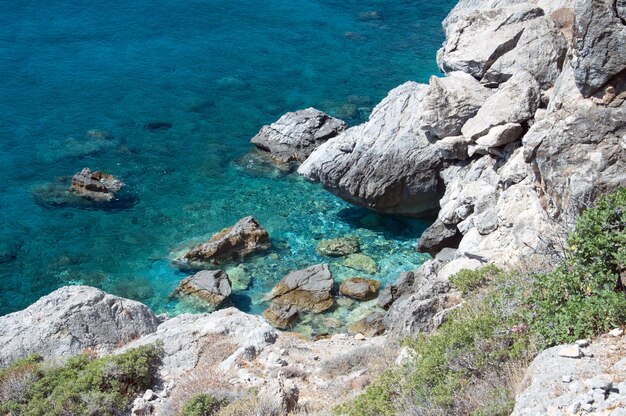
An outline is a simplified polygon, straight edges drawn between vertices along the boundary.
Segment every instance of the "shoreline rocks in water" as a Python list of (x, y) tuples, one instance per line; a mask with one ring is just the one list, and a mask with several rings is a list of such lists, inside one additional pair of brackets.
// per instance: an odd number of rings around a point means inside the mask
[(216, 307), (222, 305), (230, 295), (232, 291), (230, 279), (226, 273), (222, 270), (203, 270), (181, 281), (177, 290), (177, 294), (189, 295), (198, 297)]
[(355, 253), (347, 256), (343, 263), (344, 266), (373, 275), (378, 272), (378, 266), (376, 262), (370, 257), (364, 254), (360, 253)]
[(115, 194), (124, 186), (124, 183), (116, 178), (112, 175), (98, 171), (93, 172), (88, 168), (83, 168), (80, 172), (74, 175), (71, 182), (70, 191), (76, 195), (99, 202), (108, 202), (115, 198)]
[(281, 169), (289, 171), (293, 170), (309, 156), (319, 145), (336, 136), (347, 128), (346, 123), (314, 108), (306, 109), (287, 113), (278, 120), (270, 125), (263, 126), (257, 135), (252, 138), (251, 142), (261, 154), (267, 155), (272, 162)]
[(231, 227), (226, 228), (212, 236), (208, 242), (197, 245), (192, 248), (180, 259), (191, 264), (207, 264), (205, 263), (218, 264), (239, 257), (243, 257), (250, 254), (268, 249), (270, 246), (269, 236), (267, 232), (251, 215), (243, 218)]
[(261, 314), (266, 319), (275, 327), (283, 330), (291, 328), (299, 319), (299, 309), (292, 305), (280, 305), (273, 303)]
[(342, 295), (358, 300), (370, 300), (376, 298), (381, 283), (377, 280), (358, 277), (354, 277), (348, 279), (341, 284), (339, 290)]
[(321, 240), (318, 244), (316, 250), (319, 254), (332, 257), (341, 257), (356, 253), (360, 251), (360, 240), (356, 237), (339, 237), (334, 239)]
[(334, 282), (329, 268), (327, 264), (317, 264), (301, 270), (297, 270), (292, 272), (287, 275), (273, 288), (268, 297), (274, 303), (280, 305), (291, 305), (295, 307), (300, 311), (319, 313), (329, 309), (334, 305), (334, 301), (331, 292)]

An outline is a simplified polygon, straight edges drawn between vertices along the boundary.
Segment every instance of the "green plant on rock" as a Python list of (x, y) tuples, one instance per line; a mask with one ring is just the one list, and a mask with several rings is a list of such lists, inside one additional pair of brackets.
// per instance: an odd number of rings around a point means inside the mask
[(530, 299), (533, 326), (550, 345), (574, 340), (599, 334), (626, 322), (626, 294), (624, 278), (626, 271), (626, 188), (622, 188), (616, 192), (600, 198), (593, 207), (586, 210), (578, 218), (575, 230), (570, 234), (567, 240), (568, 247), (565, 261), (553, 271), (535, 278), (535, 286)]
[(179, 416), (212, 416), (225, 404), (223, 400), (218, 399), (211, 395), (206, 393), (202, 393), (191, 398), (182, 408), (179, 413)]
[[(71, 358), (63, 365), (59, 367), (46, 368), (41, 364), (32, 360), (26, 365), (35, 366), (33, 370), (36, 376), (30, 379), (22, 394), (0, 405), (0, 414), (39, 416), (74, 415), (91, 415), (112, 416), (125, 414), (133, 398), (139, 393), (155, 384), (157, 371), (160, 364), (161, 346), (148, 345), (127, 351), (123, 354), (98, 358), (85, 354)], [(24, 367), (25, 363), (20, 363), (18, 368)]]

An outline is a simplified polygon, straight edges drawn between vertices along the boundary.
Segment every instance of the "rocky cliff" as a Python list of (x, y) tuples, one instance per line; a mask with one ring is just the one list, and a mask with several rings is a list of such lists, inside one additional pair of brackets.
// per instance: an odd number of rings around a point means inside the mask
[[(313, 412), (359, 391), (375, 373), (372, 356), (382, 357), (394, 338), (435, 329), (461, 300), (448, 284), (448, 278), (463, 268), (477, 268), (486, 263), (510, 264), (533, 263), (546, 259), (572, 217), (599, 195), (626, 184), (626, 7), (616, 0), (461, 0), (443, 23), (447, 39), (436, 57), (444, 75), (432, 77), (428, 84), (406, 83), (396, 88), (374, 109), (367, 123), (346, 129), (340, 122), (330, 135), (316, 132), (331, 119), (313, 110), (316, 121), (306, 124), (306, 147), (299, 130), (283, 125), (294, 117), (285, 117), (277, 124), (281, 130), (298, 133), (269, 137), (279, 128), (265, 129), (262, 143), (280, 143), (279, 154), (290, 154), (290, 138), (299, 141), (291, 147), (300, 150), (296, 162), (308, 155), (297, 171), (347, 201), (380, 212), (419, 216), (435, 214), (436, 218), (417, 248), (435, 257), (382, 291), (378, 302), (382, 309), (375, 321), (387, 328), (387, 336), (366, 339), (337, 335), (321, 341), (308, 341), (274, 330), (264, 319), (227, 308), (210, 315), (182, 316), (161, 321), (142, 305), (85, 287), (63, 288), (23, 311), (0, 318), (0, 367), (33, 352), (59, 360), (89, 348), (108, 353), (155, 341), (163, 342), (165, 354), (161, 375), (164, 382), (174, 383), (174, 390), (151, 398), (156, 404), (143, 408), (167, 415), (170, 400), (202, 371), (224, 381), (219, 388), (240, 390), (255, 386), (290, 404), (294, 399)], [(515, 410), (521, 414), (535, 383), (532, 379)], [(263, 150), (273, 152), (269, 144)]]

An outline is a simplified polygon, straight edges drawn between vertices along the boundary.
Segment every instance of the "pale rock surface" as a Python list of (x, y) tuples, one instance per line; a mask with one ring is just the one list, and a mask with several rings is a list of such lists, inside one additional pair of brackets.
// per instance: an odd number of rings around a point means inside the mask
[(302, 311), (307, 311), (318, 313), (331, 308), (334, 302), (331, 294), (331, 290), (333, 286), (333, 277), (327, 264), (317, 264), (301, 270), (294, 271), (285, 276), (272, 290), (268, 296), (268, 300), (280, 305), (291, 305)]
[(302, 162), (320, 145), (329, 139), (336, 136), (347, 128), (346, 123), (314, 108), (306, 109), (287, 113), (271, 125), (263, 126), (257, 135), (251, 139), (251, 143), (264, 154), (268, 155), (271, 160), (280, 167), (290, 170)]
[(539, 105), (540, 97), (540, 86), (532, 75), (525, 71), (518, 72), (499, 88), (495, 94), (488, 98), (475, 116), (466, 122), (462, 128), (462, 132), (465, 137), (474, 140), (486, 134), (494, 127), (504, 125), (508, 123), (522, 123), (532, 118)]
[(492, 93), (492, 91), (484, 87), (472, 76), (463, 72), (452, 72), (443, 78), (433, 76), (430, 79), (428, 92), (422, 101), (418, 109), (418, 117), (421, 128), (438, 138), (443, 138), (460, 135), (462, 127), (468, 119), (472, 118)]
[(196, 296), (208, 302), (214, 306), (219, 306), (229, 297), (232, 291), (231, 287), (231, 283), (227, 274), (222, 270), (203, 270), (181, 281), (177, 290), (180, 294)]
[(104, 353), (112, 350), (141, 336), (154, 332), (159, 324), (159, 320), (148, 307), (138, 302), (107, 294), (99, 289), (85, 286), (65, 286), (42, 298), (24, 310), (0, 317), (0, 368), (4, 367), (16, 360), (32, 354), (38, 354), (49, 360), (65, 359), (89, 349)]
[(436, 201), (441, 192), (437, 172), (441, 165), (441, 156), (438, 148), (429, 142), (416, 117), (420, 105), (428, 90), (428, 86), (408, 82), (390, 91), (388, 95), (373, 111), (368, 122), (351, 128), (320, 146), (300, 167), (298, 172), (308, 178), (321, 183), (326, 189), (349, 202), (381, 212), (414, 215), (423, 215), (436, 207)]

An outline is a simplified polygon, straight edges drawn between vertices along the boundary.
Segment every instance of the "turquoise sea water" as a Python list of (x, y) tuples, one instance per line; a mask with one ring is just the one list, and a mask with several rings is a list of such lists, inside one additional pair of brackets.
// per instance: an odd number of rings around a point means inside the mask
[[(0, 315), (22, 309), (40, 297), (65, 284), (91, 284), (112, 293), (145, 302), (157, 312), (176, 313), (198, 308), (169, 297), (185, 274), (170, 264), (177, 252), (248, 215), (254, 215), (270, 233), (274, 248), (267, 254), (227, 267), (239, 282), (234, 302), (241, 309), (257, 313), (263, 309), (262, 296), (288, 271), (326, 260), (314, 252), (318, 239), (355, 234), (363, 240), (363, 252), (378, 261), (380, 271), (374, 276), (388, 283), (400, 271), (413, 269), (425, 259), (412, 250), (427, 222), (376, 215), (351, 206), (296, 176), (282, 176), (270, 170), (251, 169), (240, 161), (257, 129), (288, 111), (314, 106), (355, 124), (361, 122), (388, 90), (409, 79), (424, 82), (437, 71), (434, 56), (444, 37), (439, 25), (455, 1), (234, 0), (137, 0), (86, 2), (77, 0), (0, 2)], [(122, 201), (107, 210), (60, 204), (57, 195), (68, 177), (85, 166), (115, 174), (127, 184)], [(361, 274), (330, 260), (337, 281)], [(344, 301), (338, 320), (353, 318), (355, 305)], [(152, 122), (172, 123), (168, 130), (149, 131), (144, 126)], [(109, 132), (108, 137), (90, 137), (87, 132), (94, 129)]]

